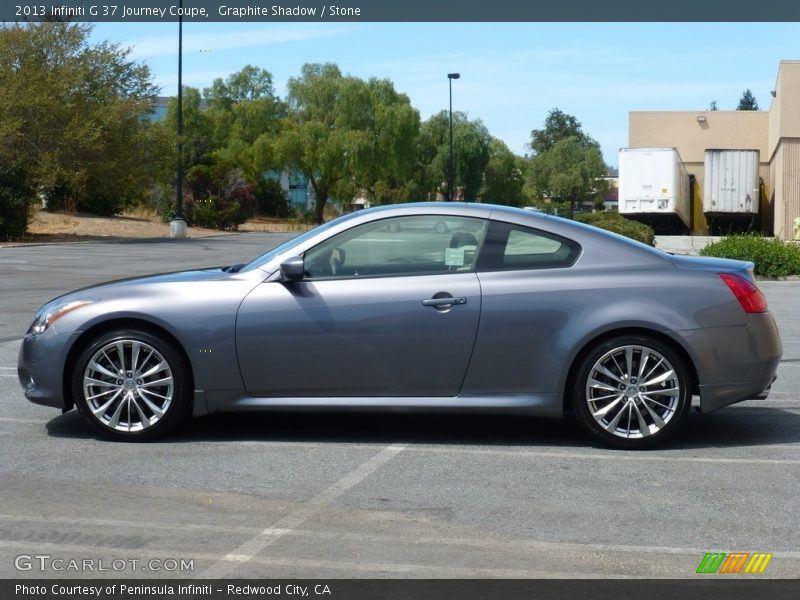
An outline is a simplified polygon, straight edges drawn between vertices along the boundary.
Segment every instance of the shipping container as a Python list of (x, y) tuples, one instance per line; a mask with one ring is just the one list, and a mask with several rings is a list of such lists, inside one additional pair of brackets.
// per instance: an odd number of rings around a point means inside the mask
[(680, 233), (682, 229), (691, 229), (691, 193), (689, 176), (678, 152), (675, 148), (622, 148), (619, 154), (619, 194), (618, 207), (621, 214), (650, 224), (664, 233)]
[(759, 150), (732, 150), (706, 149), (704, 160), (704, 178), (703, 211), (708, 215), (742, 215), (753, 216), (758, 215), (760, 206)]

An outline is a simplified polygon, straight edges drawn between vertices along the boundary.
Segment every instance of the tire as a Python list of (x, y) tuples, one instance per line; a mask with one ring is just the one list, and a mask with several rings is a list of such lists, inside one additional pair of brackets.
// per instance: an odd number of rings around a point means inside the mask
[(191, 391), (189, 369), (183, 356), (173, 345), (160, 337), (147, 332), (133, 329), (126, 329), (106, 333), (92, 341), (81, 353), (75, 364), (72, 380), (72, 391), (76, 406), (92, 428), (106, 438), (121, 441), (149, 441), (165, 435), (179, 424), (189, 414)]
[(690, 407), (692, 383), (684, 360), (672, 348), (661, 342), (645, 336), (619, 336), (594, 347), (583, 360), (573, 383), (572, 397), (573, 407), (579, 422), (594, 440), (606, 446), (623, 449), (647, 449), (663, 443), (678, 430)]

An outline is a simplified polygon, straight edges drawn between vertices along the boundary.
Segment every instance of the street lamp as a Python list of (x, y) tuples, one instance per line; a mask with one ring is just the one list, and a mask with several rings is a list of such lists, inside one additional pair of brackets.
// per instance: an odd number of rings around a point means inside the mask
[(178, 152), (177, 165), (177, 175), (175, 215), (170, 224), (170, 238), (185, 238), (187, 235), (187, 224), (184, 217), (183, 210), (183, 165), (182, 158), (183, 142), (182, 138), (183, 134), (182, 85), (182, 10), (183, 0), (179, 0), (178, 64), (178, 84), (177, 107), (177, 133), (178, 137), (177, 148)]
[(454, 169), (453, 133), (452, 106), (452, 80), (461, 78), (459, 73), (450, 73), (447, 75), (449, 83), (449, 140), (450, 148), (449, 165), (448, 188), (447, 201), (453, 201)]

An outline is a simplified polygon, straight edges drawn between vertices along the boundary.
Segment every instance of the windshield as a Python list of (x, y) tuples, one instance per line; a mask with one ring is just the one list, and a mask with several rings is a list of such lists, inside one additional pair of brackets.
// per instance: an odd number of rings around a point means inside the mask
[(332, 220), (316, 227), (289, 240), (269, 251), (257, 257), (250, 262), (241, 267), (240, 272), (249, 271), (253, 269), (261, 267), (279, 255), (289, 251), (292, 248), (321, 233), (339, 223), (344, 219), (350, 218), (353, 214), (349, 214)]

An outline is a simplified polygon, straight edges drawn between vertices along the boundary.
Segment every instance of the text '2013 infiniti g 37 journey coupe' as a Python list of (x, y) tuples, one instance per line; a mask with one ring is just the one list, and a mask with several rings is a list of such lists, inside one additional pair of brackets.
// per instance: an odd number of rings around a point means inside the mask
[(558, 417), (571, 408), (586, 431), (599, 443), (622, 448), (647, 448), (663, 441), (679, 427), (697, 394), (704, 413), (747, 399), (764, 398), (775, 377), (782, 350), (776, 325), (753, 279), (751, 263), (719, 259), (674, 256), (590, 226), (534, 212), (492, 205), (423, 203), (376, 208), (346, 215), (297, 237), (244, 265), (150, 276), (104, 284), (67, 294), (42, 306), (25, 337), (19, 359), (19, 378), (29, 401), (68, 410), (75, 404), (94, 429), (116, 440), (147, 440), (165, 434), (186, 416), (225, 411), (321, 409), (356, 410), (389, 409), (488, 412)]

